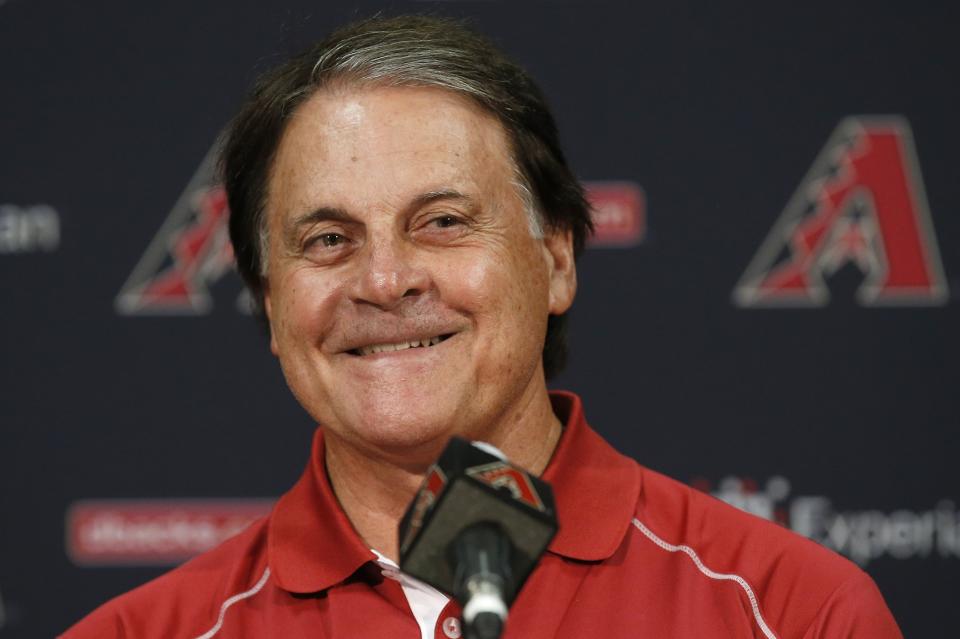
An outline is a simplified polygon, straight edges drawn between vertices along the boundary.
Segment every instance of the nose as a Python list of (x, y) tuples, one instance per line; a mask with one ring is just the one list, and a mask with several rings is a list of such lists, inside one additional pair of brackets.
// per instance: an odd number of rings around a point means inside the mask
[(400, 237), (370, 239), (361, 250), (362, 254), (356, 264), (357, 274), (352, 286), (352, 298), (357, 303), (373, 305), (384, 310), (389, 310), (395, 307), (405, 299), (422, 294), (428, 289), (430, 280), (428, 271), (418, 258), (416, 247), (410, 245)]

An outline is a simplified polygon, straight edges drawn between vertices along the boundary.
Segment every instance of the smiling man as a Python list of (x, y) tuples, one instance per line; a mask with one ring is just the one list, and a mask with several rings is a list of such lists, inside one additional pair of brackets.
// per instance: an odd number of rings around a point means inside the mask
[(350, 84), (341, 79), (313, 95), (297, 109), (280, 141), (268, 183), (264, 216), (268, 241), (262, 298), (271, 329), (271, 346), (297, 399), (324, 429), (327, 470), (339, 502), (365, 541), (395, 560), (397, 553), (396, 522), (433, 461), (454, 433), (494, 443), (536, 473), (543, 470), (559, 437), (561, 426), (550, 407), (541, 360), (548, 314), (562, 314), (572, 303), (575, 285), (571, 231), (551, 228), (544, 237), (536, 213), (525, 209), (507, 136), (495, 118), (465, 97), (437, 87)]
[(576, 286), (574, 261), (591, 226), (582, 190), (565, 162), (551, 114), (533, 80), (479, 36), (443, 19), (409, 17), (371, 20), (349, 27), (262, 77), (230, 128), (223, 163), (237, 264), (268, 322), (271, 347), (297, 400), (319, 425), (306, 472), (267, 518), (208, 554), (104, 606), (68, 632), (67, 637), (460, 637), (459, 610), (445, 595), (397, 571), (397, 524), (430, 465), (454, 434), (495, 444), (513, 461), (553, 483), (561, 529), (516, 601), (506, 627), (506, 637), (899, 637), (899, 631), (871, 580), (855, 566), (809, 542), (641, 467), (613, 450), (588, 427), (576, 395), (547, 392), (546, 379), (563, 364), (563, 316), (573, 302)]

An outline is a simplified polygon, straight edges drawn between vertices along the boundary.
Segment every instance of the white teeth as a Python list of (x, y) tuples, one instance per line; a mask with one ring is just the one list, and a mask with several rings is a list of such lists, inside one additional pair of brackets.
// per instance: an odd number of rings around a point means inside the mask
[(362, 347), (358, 349), (359, 354), (362, 356), (384, 352), (390, 352), (404, 350), (410, 348), (424, 347), (438, 344), (442, 341), (440, 335), (435, 337), (394, 344), (381, 344)]

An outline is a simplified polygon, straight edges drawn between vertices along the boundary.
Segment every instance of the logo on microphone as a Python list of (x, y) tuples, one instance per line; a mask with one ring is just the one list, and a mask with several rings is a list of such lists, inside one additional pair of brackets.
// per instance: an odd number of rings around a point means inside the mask
[(499, 461), (466, 469), (466, 474), (496, 489), (505, 489), (511, 493), (514, 498), (542, 512), (546, 510), (544, 505), (529, 477), (523, 472), (502, 461)]
[(740, 307), (785, 306), (821, 306), (827, 304), (830, 296), (825, 280), (844, 267), (853, 264), (864, 276), (856, 295), (863, 306), (894, 305), (936, 305), (946, 302), (947, 290), (911, 132), (906, 120), (899, 117), (850, 117), (841, 121), (734, 289), (733, 300)]
[(406, 550), (423, 524), (424, 518), (427, 512), (436, 502), (447, 483), (447, 477), (437, 465), (432, 465), (429, 471), (421, 489), (417, 495), (408, 531), (403, 540), (402, 549)]

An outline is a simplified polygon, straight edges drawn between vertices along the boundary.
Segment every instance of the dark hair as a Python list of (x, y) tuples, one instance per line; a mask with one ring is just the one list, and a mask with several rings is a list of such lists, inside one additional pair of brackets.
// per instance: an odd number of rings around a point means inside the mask
[[(509, 137), (523, 197), (534, 226), (572, 232), (575, 256), (579, 256), (592, 227), (583, 189), (568, 166), (560, 146), (556, 124), (543, 95), (530, 76), (481, 36), (452, 20), (422, 15), (369, 19), (341, 28), (324, 40), (259, 77), (226, 133), (220, 165), (230, 211), (229, 231), (239, 271), (251, 291), (255, 312), (263, 318), (263, 284), (266, 243), (264, 214), (270, 170), (282, 135), (296, 108), (317, 91), (331, 83), (383, 84), (393, 86), (434, 86), (453, 91), (472, 100), (498, 119)], [(561, 370), (566, 360), (565, 316), (549, 316), (542, 358), (547, 378)]]

